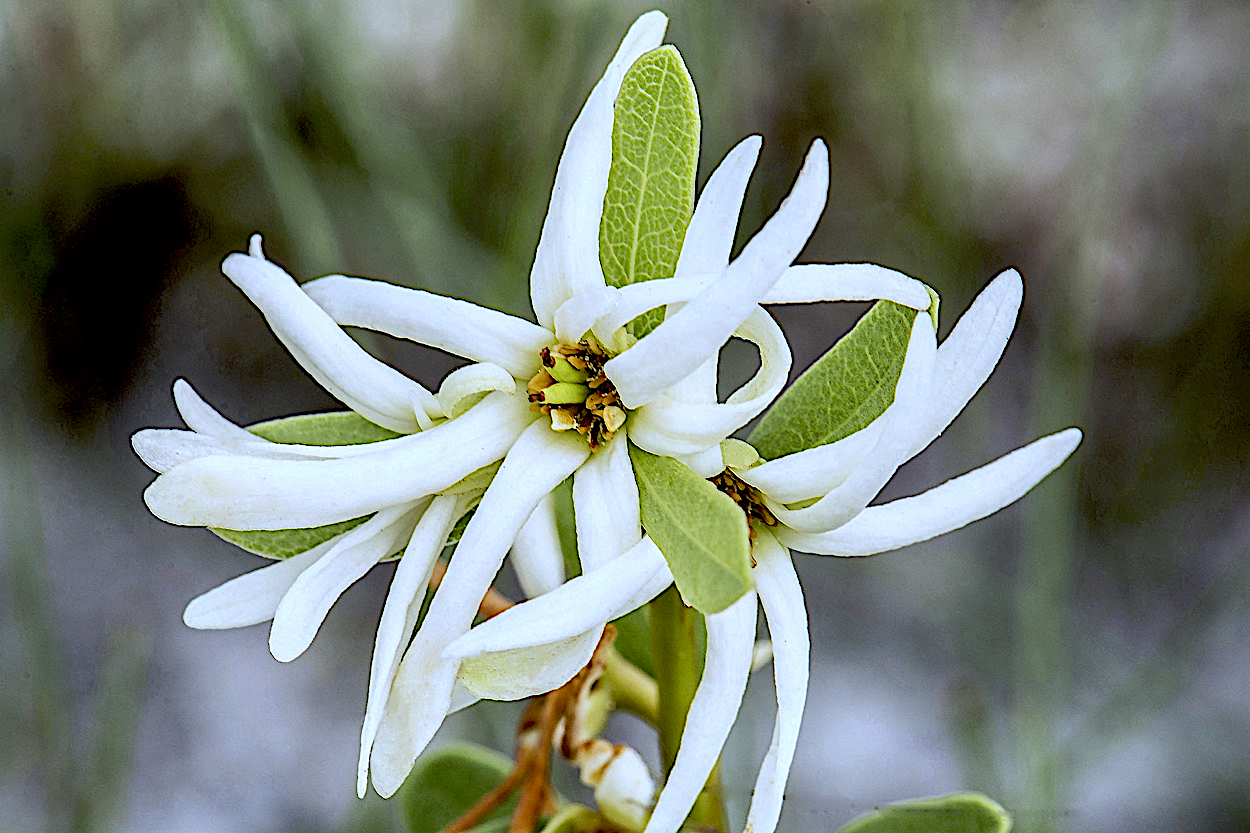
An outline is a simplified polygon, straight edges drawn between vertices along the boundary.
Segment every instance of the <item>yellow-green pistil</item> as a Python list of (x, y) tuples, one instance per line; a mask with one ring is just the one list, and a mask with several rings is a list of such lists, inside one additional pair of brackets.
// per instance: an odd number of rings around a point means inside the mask
[(550, 416), (553, 430), (562, 431), (574, 430), (586, 437), (591, 450), (598, 450), (624, 423), (627, 416), (614, 386), (603, 371), (603, 366), (611, 356), (595, 339), (586, 339), (574, 344), (560, 344), (540, 351), (543, 369), (530, 380), (527, 387), (531, 407)]
[(759, 490), (743, 481), (727, 468), (719, 474), (709, 479), (711, 483), (737, 503), (747, 516), (751, 539), (755, 535), (753, 523), (758, 522), (770, 527), (778, 525), (778, 521), (764, 503), (762, 495)]

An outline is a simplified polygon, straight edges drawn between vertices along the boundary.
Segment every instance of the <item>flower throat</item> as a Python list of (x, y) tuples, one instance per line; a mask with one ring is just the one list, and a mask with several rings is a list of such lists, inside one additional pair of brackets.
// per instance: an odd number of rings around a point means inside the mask
[(575, 430), (586, 437), (592, 452), (605, 444), (625, 422), (627, 416), (615, 387), (603, 371), (604, 365), (611, 357), (598, 341), (592, 338), (573, 343), (543, 348), (540, 354), (543, 367), (527, 384), (527, 393), (532, 408), (550, 416), (553, 431)]

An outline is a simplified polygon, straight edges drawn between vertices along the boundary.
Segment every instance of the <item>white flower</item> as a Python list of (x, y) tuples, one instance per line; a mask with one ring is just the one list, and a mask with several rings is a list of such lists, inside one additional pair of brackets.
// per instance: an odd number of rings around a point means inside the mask
[[(182, 383), (174, 391), (189, 431), (140, 431), (134, 447), (160, 475), (144, 494), (152, 513), (171, 523), (245, 530), (312, 528), (372, 515), (367, 522), (305, 553), (247, 574), (191, 603), (186, 620), (197, 627), (231, 627), (274, 618), (270, 646), (278, 659), (292, 659), (307, 647), (333, 601), (379, 559), (405, 547), (379, 624), (362, 737), (358, 789), (364, 790), (371, 750), (375, 785), (384, 796), (394, 792), (447, 713), (477, 696), (511, 700), (556, 688), (587, 662), (601, 630), (590, 626), (559, 641), (508, 652), (484, 652), (467, 661), (442, 656), (447, 644), (466, 632), (509, 547), (527, 593), (549, 591), (563, 579), (549, 493), (572, 474), (580, 559), (586, 573), (609, 561), (639, 541), (638, 495), (625, 442), (708, 466), (721, 441), (758, 414), (785, 384), (791, 358), (780, 329), (758, 302), (917, 296), (917, 288), (883, 270), (847, 282), (816, 267), (789, 268), (822, 212), (829, 179), (824, 145), (816, 141), (789, 197), (732, 263), (727, 262), (743, 191), (759, 150), (759, 138), (748, 138), (732, 151), (707, 183), (686, 236), (674, 280), (656, 281), (656, 288), (605, 287), (598, 254), (599, 221), (609, 171), (614, 100), (628, 66), (662, 41), (667, 18), (655, 11), (638, 18), (569, 132), (530, 276), (536, 324), (469, 303), (375, 281), (333, 275), (301, 286), (263, 255), (256, 237), (248, 253), (229, 256), (222, 269), (256, 304), (297, 361), (355, 413), (406, 436), (369, 444), (330, 447), (269, 444), (217, 415)], [(475, 362), (450, 374), (436, 394), (367, 355), (339, 326), (362, 326), (430, 345)], [(762, 368), (725, 403), (690, 400), (685, 387), (714, 369), (719, 348), (734, 334), (758, 344)], [(424, 587), (450, 528), (467, 507), (467, 475), (503, 460), (469, 523), (420, 629), (412, 636)], [(640, 312), (671, 303), (666, 321), (634, 344), (624, 326)]]
[[(1067, 458), (1081, 439), (1077, 428), (1051, 435), (922, 494), (876, 506), (867, 505), (901, 465), (924, 448), (945, 429), (984, 382), (999, 359), (1014, 325), (1023, 290), (1017, 272), (1001, 274), (979, 297), (939, 348), (930, 315), (916, 314), (893, 404), (869, 426), (843, 440), (762, 463), (749, 445), (732, 439), (722, 448), (728, 472), (718, 478), (723, 490), (729, 485), (757, 516), (771, 513), (776, 525), (753, 522), (754, 590), (720, 613), (707, 616), (707, 652), (704, 674), (691, 706), (677, 758), (645, 833), (676, 832), (713, 768), (741, 703), (750, 669), (756, 625), (756, 594), (762, 604), (772, 639), (778, 711), (771, 744), (761, 767), (745, 829), (750, 833), (772, 833), (779, 817), (784, 787), (795, 749), (807, 688), (809, 641), (804, 599), (786, 547), (826, 555), (868, 555), (902, 547), (952, 531), (990, 514), (1018, 499)], [(471, 630), (447, 648), (450, 656), (470, 658), (481, 651), (530, 646), (623, 614), (642, 588), (650, 595), (672, 578), (659, 552), (647, 539), (595, 572), (578, 577)], [(811, 504), (794, 510), (786, 505), (805, 502)]]

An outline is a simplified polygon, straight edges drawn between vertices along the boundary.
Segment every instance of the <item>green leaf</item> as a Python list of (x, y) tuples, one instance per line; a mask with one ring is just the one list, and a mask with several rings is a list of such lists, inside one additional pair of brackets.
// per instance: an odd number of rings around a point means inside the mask
[(918, 799), (893, 804), (856, 819), (839, 829), (836, 833), (1008, 833), (1012, 826), (1011, 818), (1001, 806), (981, 793), (965, 792), (936, 798)]
[[(410, 833), (437, 833), (461, 815), (502, 782), (512, 769), (513, 762), (501, 754), (474, 744), (459, 743), (442, 747), (422, 755), (406, 780), (400, 795), (403, 816)], [(472, 829), (472, 833), (493, 833), (506, 830), (508, 820), (516, 806), (515, 794), (489, 815), (485, 822)]]
[[(612, 158), (600, 227), (600, 258), (606, 282), (613, 286), (673, 276), (693, 207), (699, 143), (700, 123), (695, 88), (678, 51), (670, 44), (642, 55), (625, 74), (616, 102), (612, 139)], [(629, 330), (639, 338), (663, 320), (663, 310), (654, 310), (633, 320)]]
[(880, 301), (873, 306), (852, 329), (791, 384), (765, 413), (747, 441), (766, 459), (773, 459), (833, 442), (861, 430), (882, 414), (893, 401), (916, 311), (889, 301)]
[(248, 427), (249, 431), (265, 439), (278, 443), (329, 446), (361, 444), (396, 438), (403, 435), (377, 425), (350, 411), (299, 415), (262, 422)]
[(590, 808), (577, 804), (569, 804), (562, 808), (540, 829), (540, 833), (596, 833), (607, 828), (602, 817)]
[[(248, 427), (249, 432), (276, 443), (329, 446), (367, 443), (396, 438), (402, 435), (370, 422), (354, 412), (347, 411), (299, 415), (267, 421)], [(281, 560), (297, 555), (361, 524), (371, 516), (357, 518), (319, 527), (281, 530), (254, 530), (246, 531), (210, 528), (219, 537), (256, 555)]]
[(687, 604), (706, 614), (720, 612), (752, 588), (749, 537), (745, 514), (737, 504), (713, 485), (676, 460), (649, 454), (630, 443), (629, 450), (639, 488), (642, 525), (664, 555), (673, 574), (677, 587)]

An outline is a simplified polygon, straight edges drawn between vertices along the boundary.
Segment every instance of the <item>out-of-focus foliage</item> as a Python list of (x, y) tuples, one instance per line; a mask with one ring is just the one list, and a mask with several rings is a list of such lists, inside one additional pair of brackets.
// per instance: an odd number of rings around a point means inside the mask
[[(670, 32), (700, 90), (702, 176), (745, 134), (766, 138), (741, 225), (751, 231), (777, 206), (813, 137), (829, 142), (833, 175), (830, 205), (804, 259), (884, 262), (939, 289), (950, 322), (995, 272), (1016, 265), (1027, 282), (1022, 322), (993, 381), (936, 445), (907, 469), (885, 498), (926, 487), (955, 460), (975, 464), (1068, 423), (1087, 429), (1082, 450), (1018, 508), (927, 546), (853, 563), (799, 563), (813, 616), (814, 682), (782, 829), (832, 829), (873, 806), (905, 796), (977, 788), (1003, 801), (1021, 831), (1243, 830), (1250, 818), (1248, 569), (1250, 534), (1250, 166), (1250, 9), (1240, 3), (907, 2), (734, 2), (669, 4)], [(0, 639), (11, 671), (0, 686), (0, 816), (22, 828), (216, 831), (378, 829), (395, 822), (390, 806), (351, 798), (352, 765), (382, 579), (368, 579), (332, 614), (316, 650), (289, 667), (268, 659), (262, 634), (189, 634), (178, 621), (184, 602), (254, 562), (206, 533), (164, 527), (145, 513), (138, 495), (148, 477), (123, 440), (140, 426), (177, 424), (167, 386), (183, 375), (243, 424), (335, 405), (298, 371), (217, 266), (260, 230), (270, 255), (304, 279), (339, 270), (434, 289), (514, 312), (526, 310), (525, 283), (561, 143), (577, 108), (641, 3), (563, 0), (361, 2), (49, 0), (0, 3), (0, 247), (0, 328), (7, 413), (24, 413), (31, 476), (7, 454)], [(781, 312), (799, 372), (863, 310), (824, 307)], [(447, 357), (377, 336), (367, 346), (431, 385), (451, 366)], [(746, 798), (732, 756), (755, 761), (771, 707), (759, 696), (759, 732), (732, 739), (725, 766), (731, 800)], [(512, 713), (474, 708), (451, 729), (506, 747)], [(147, 681), (123, 648), (108, 662), (109, 631), (130, 630), (150, 639)], [(100, 791), (102, 815), (74, 817), (64, 796), (85, 794)], [(749, 351), (726, 350), (728, 373), (748, 374)]]

